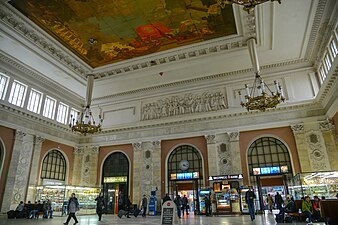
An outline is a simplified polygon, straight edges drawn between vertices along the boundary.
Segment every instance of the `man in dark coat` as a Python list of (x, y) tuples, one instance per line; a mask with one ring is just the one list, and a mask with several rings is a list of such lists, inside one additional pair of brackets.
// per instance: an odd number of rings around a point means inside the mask
[(283, 202), (284, 202), (281, 195), (277, 192), (275, 196), (275, 202), (277, 209), (281, 210)]
[(167, 192), (165, 196), (163, 199), (163, 203), (162, 204), (166, 202), (167, 201), (171, 201), (171, 199), (168, 194)]
[(248, 205), (249, 212), (251, 220), (252, 222), (255, 218), (255, 214), (254, 201), (256, 198), (256, 196), (254, 192), (252, 187), (249, 187), (249, 190), (246, 192), (245, 197), (246, 202)]
[(97, 213), (99, 218), (98, 221), (101, 221), (102, 215), (104, 213), (105, 203), (104, 199), (103, 194), (101, 191), (99, 195), (95, 200), (97, 202), (96, 207), (96, 213)]
[(146, 214), (148, 202), (146, 201), (148, 201), (145, 194), (144, 196), (143, 194), (142, 204), (141, 205), (143, 210), (142, 217), (146, 217)]
[(131, 202), (130, 197), (129, 195), (126, 199), (126, 212), (125, 216), (128, 218), (130, 218), (129, 214), (130, 212)]

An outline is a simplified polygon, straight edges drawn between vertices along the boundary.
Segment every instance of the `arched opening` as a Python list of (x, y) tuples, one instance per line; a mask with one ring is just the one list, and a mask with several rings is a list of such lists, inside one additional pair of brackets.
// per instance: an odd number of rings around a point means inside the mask
[(167, 173), (168, 181), (168, 192), (173, 198), (177, 195), (184, 196), (185, 194), (188, 199), (189, 211), (200, 213), (205, 209), (204, 205), (199, 203), (204, 203), (204, 201), (200, 201), (199, 192), (201, 189), (203, 176), (203, 172), (202, 159), (200, 154), (198, 150), (192, 146), (188, 145), (182, 145), (175, 148), (171, 153), (168, 158), (167, 166), (168, 170), (168, 175)]
[(267, 209), (266, 199), (269, 193), (273, 198), (278, 192), (284, 200), (286, 196), (289, 192), (288, 188), (288, 184), (292, 178), (292, 165), (289, 152), (287, 147), (284, 143), (277, 139), (273, 137), (263, 137), (254, 141), (250, 146), (248, 150), (248, 166), (250, 177), (250, 181), (252, 185), (256, 187), (255, 189), (258, 196), (257, 200), (259, 204), (255, 204), (260, 208), (257, 210), (262, 210)]
[(103, 165), (102, 179), (102, 183), (105, 200), (107, 204), (107, 213), (118, 213), (119, 208), (119, 201), (124, 205), (125, 201), (129, 194), (129, 161), (125, 154), (121, 152), (115, 152), (108, 156), (105, 161)]
[(0, 141), (0, 176), (2, 173), (3, 167), (4, 165), (5, 151), (1, 138)]
[(44, 158), (42, 164), (41, 175), (41, 179), (47, 179), (65, 181), (66, 177), (66, 162), (65, 158), (61, 152), (57, 150), (52, 150), (48, 152), (48, 153)]

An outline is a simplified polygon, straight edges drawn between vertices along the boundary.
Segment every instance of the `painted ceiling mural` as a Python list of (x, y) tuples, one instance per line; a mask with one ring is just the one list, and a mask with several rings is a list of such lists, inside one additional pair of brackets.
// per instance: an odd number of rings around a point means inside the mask
[(216, 0), (112, 0), (108, 1), (96, 0), (13, 0), (9, 3), (86, 62), (94, 68), (124, 60), (166, 50), (225, 36), (237, 33), (231, 4), (223, 10), (216, 4)]

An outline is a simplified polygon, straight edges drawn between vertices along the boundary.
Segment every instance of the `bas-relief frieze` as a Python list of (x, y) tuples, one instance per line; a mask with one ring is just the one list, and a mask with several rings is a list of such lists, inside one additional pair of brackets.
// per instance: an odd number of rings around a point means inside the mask
[(207, 92), (200, 94), (186, 94), (183, 96), (178, 96), (178, 95), (163, 99), (158, 100), (155, 102), (147, 103), (142, 107), (141, 116), (141, 120), (148, 120), (164, 118), (178, 115), (198, 113), (213, 111), (223, 110), (228, 108), (228, 104), (226, 98), (222, 92), (218, 91), (213, 93)]
[(218, 162), (219, 174), (231, 174), (231, 168), (232, 164), (231, 161), (232, 161), (230, 152), (229, 145), (225, 143), (222, 143), (217, 146), (217, 156)]
[(310, 161), (311, 166), (313, 171), (325, 171), (330, 170), (330, 168), (325, 145), (323, 138), (320, 132), (318, 131), (311, 130), (306, 132), (306, 142), (308, 146), (308, 150)]

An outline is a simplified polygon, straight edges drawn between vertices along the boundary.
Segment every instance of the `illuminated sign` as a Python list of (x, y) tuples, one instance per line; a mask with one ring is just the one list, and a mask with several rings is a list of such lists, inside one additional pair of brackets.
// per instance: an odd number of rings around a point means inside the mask
[(200, 172), (186, 172), (184, 173), (174, 173), (170, 174), (170, 180), (185, 180), (196, 179), (200, 178), (199, 173)]
[(273, 174), (288, 173), (289, 171), (287, 166), (272, 166), (270, 167), (254, 168), (253, 169), (253, 175), (269, 175)]
[(104, 183), (120, 183), (127, 182), (127, 176), (122, 176), (118, 177), (104, 177)]
[(61, 186), (65, 184), (65, 183), (64, 181), (56, 180), (47, 179), (43, 179), (42, 184), (42, 185), (47, 186), (45, 185), (56, 186)]
[(215, 180), (230, 180), (239, 179), (243, 179), (243, 174), (235, 174), (233, 175), (224, 175), (214, 176), (210, 176), (209, 179), (210, 181)]

